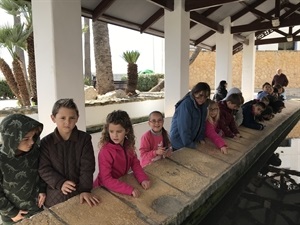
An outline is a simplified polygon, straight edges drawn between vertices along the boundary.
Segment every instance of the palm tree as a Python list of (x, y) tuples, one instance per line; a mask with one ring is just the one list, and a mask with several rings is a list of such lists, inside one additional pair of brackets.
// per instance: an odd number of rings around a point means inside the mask
[(96, 69), (96, 87), (98, 94), (104, 94), (115, 89), (114, 87), (113, 78), (112, 68), (111, 55), (109, 40), (109, 36), (107, 23), (99, 21), (94, 21), (93, 24), (94, 46), (95, 61)]
[[(13, 59), (13, 74), (7, 67), (7, 63), (5, 66), (5, 62), (2, 58), (1, 63), (1, 69), (4, 75), (7, 79), (8, 85), (12, 85), (10, 87), (18, 99), (22, 106), (30, 106), (30, 99), (29, 94), (26, 83), (24, 73), (24, 68), (22, 68), (22, 63), (19, 58), (16, 51), (17, 46), (25, 50), (26, 40), (32, 31), (24, 28), (24, 25), (18, 25), (13, 26), (6, 25), (0, 28), (0, 47), (4, 47), (8, 50), (11, 55)], [(15, 90), (15, 84), (17, 84), (18, 91)]]
[(141, 54), (137, 51), (125, 51), (127, 52), (123, 52), (122, 58), (128, 63), (127, 68), (127, 72), (128, 80), (126, 92), (127, 94), (132, 93), (130, 94), (135, 95), (137, 94), (136, 91), (138, 79), (138, 67), (136, 63), (140, 55)]
[(84, 71), (85, 79), (91, 81), (92, 77), (91, 76), (91, 63), (90, 46), (90, 27), (89, 23), (90, 19), (88, 18), (84, 18), (84, 26), (83, 30), (84, 36)]
[(0, 0), (0, 7), (5, 10), (8, 14), (15, 16), (19, 16), (22, 15), (26, 22), (25, 24), (26, 28), (27, 31), (30, 32), (26, 40), (27, 45), (26, 48), (28, 55), (28, 71), (30, 83), (30, 90), (32, 98), (37, 101), (36, 75), (35, 59), (34, 46), (34, 41), (32, 25), (32, 16), (31, 3), (27, 1), (21, 0)]

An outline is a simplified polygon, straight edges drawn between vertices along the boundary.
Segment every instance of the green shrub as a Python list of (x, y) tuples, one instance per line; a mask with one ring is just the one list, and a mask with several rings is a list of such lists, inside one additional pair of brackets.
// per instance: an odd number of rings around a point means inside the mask
[[(143, 75), (138, 75), (138, 79), (137, 90), (138, 90), (142, 92), (146, 92), (150, 90), (152, 88), (158, 84), (159, 79), (163, 79), (164, 78), (164, 74), (147, 74)], [(122, 81), (127, 81), (127, 77), (126, 75), (121, 78)]]
[(13, 93), (9, 87), (6, 81), (7, 80), (1, 80), (0, 83), (0, 97), (5, 99), (8, 98), (12, 99), (16, 97), (14, 95)]

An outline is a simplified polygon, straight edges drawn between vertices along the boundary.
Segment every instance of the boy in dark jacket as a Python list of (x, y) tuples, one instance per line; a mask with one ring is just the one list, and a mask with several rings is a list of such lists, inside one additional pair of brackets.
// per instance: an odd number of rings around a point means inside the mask
[(238, 109), (242, 103), (242, 98), (241, 100), (240, 94), (235, 93), (230, 95), (226, 98), (226, 100), (221, 101), (218, 103), (220, 111), (220, 118), (218, 124), (218, 126), (223, 132), (226, 137), (237, 138), (241, 137), (240, 136), (240, 135), (235, 122), (234, 115), (233, 116), (234, 110)]
[(38, 172), (38, 160), (40, 152), (39, 149), (39, 137), (43, 129), (43, 125), (37, 121), (31, 118), (21, 114), (12, 114), (3, 119), (0, 125), (0, 130), (2, 141), (2, 145), (0, 149), (0, 211), (2, 220), (4, 225), (13, 224), (21, 220), (25, 217), (29, 217), (34, 214), (41, 211), (46, 197), (45, 192), (46, 185), (40, 178)]
[(72, 99), (60, 99), (54, 104), (51, 117), (53, 122), (56, 123), (57, 127), (54, 131), (41, 140), (41, 153), (39, 169), (40, 176), (47, 184), (47, 198), (45, 204), (46, 208), (67, 200), (72, 197), (79, 194), (80, 203), (87, 202), (89, 206), (93, 206), (99, 203), (98, 197), (92, 194), (91, 191), (93, 187), (93, 173), (95, 169), (95, 160), (93, 148), (90, 135), (77, 129), (76, 125), (79, 115), (78, 108)]
[(264, 129), (264, 125), (256, 121), (256, 117), (261, 115), (262, 112), (266, 109), (266, 105), (262, 102), (257, 102), (253, 104), (249, 104), (242, 106), (243, 112), (243, 121), (242, 125), (249, 128), (258, 130), (262, 130)]

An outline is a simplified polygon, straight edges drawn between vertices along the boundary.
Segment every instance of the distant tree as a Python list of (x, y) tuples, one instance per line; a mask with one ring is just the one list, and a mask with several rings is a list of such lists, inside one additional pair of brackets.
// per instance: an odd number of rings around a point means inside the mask
[(90, 19), (88, 18), (84, 18), (84, 26), (83, 30), (84, 36), (84, 70), (85, 80), (89, 80), (91, 82), (92, 79), (91, 74), (91, 61), (90, 44), (90, 24), (89, 26)]
[(137, 51), (125, 51), (127, 52), (123, 52), (122, 58), (128, 63), (127, 68), (127, 74), (128, 78), (127, 85), (126, 93), (128, 94), (130, 93), (133, 95), (137, 94), (136, 91), (138, 79), (138, 67), (136, 63), (140, 55), (141, 54)]
[(111, 56), (111, 55), (109, 39), (109, 35), (107, 23), (98, 20), (93, 22), (94, 49), (95, 58), (96, 72), (96, 87), (98, 94), (104, 94), (111, 91), (115, 90), (113, 79)]

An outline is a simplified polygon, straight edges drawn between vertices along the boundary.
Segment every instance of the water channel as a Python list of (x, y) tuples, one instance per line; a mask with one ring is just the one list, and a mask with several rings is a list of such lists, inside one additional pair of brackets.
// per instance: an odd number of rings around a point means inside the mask
[(285, 139), (276, 150), (273, 156), (263, 168), (258, 171), (249, 171), (249, 174), (245, 175), (242, 180), (237, 183), (220, 202), (198, 225), (293, 225), (300, 224), (300, 148), (300, 137), (293, 139)]

